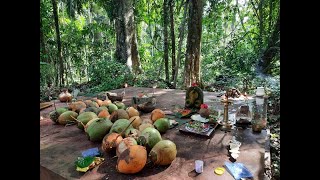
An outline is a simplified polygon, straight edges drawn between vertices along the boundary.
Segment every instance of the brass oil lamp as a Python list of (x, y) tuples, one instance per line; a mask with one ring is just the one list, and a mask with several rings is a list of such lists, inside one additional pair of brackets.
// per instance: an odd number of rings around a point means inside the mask
[(231, 105), (232, 101), (231, 102), (228, 98), (228, 93), (226, 93), (225, 96), (226, 98), (221, 100), (221, 101), (224, 105), (224, 115), (222, 123), (222, 127), (220, 128), (221, 130), (226, 132), (230, 132), (232, 128), (232, 125), (229, 120), (228, 113), (229, 105)]

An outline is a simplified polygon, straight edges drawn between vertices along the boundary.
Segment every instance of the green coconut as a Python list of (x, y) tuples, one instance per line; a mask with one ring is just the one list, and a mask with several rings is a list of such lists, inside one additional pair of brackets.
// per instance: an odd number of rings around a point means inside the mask
[(166, 118), (159, 118), (161, 119), (157, 119), (154, 123), (155, 124), (153, 124), (156, 129), (161, 133), (165, 133), (169, 128), (170, 127), (170, 123), (168, 119)]
[(122, 133), (122, 137), (124, 137), (128, 136), (128, 133), (129, 135), (131, 129), (134, 129), (132, 125), (131, 124), (128, 128), (129, 123), (130, 125), (130, 121), (126, 119), (118, 119), (118, 120), (114, 122), (113, 126), (111, 127), (110, 132), (111, 133), (113, 132), (118, 133), (120, 134), (127, 126), (128, 127), (127, 129), (124, 133), (123, 135)]
[(150, 160), (156, 165), (168, 165), (176, 158), (177, 152), (177, 151), (175, 143), (169, 140), (161, 140), (152, 148), (149, 154)]
[(49, 113), (49, 117), (53, 122), (58, 123), (58, 119), (61, 114), (67, 111), (68, 111), (68, 107), (59, 107), (61, 108), (56, 108), (58, 109), (54, 110)]
[(150, 149), (152, 149), (158, 142), (162, 140), (160, 132), (156, 129), (151, 127), (146, 127), (141, 133), (140, 137), (138, 139), (138, 144), (145, 146)]
[(82, 113), (87, 112), (94, 112), (97, 116), (98, 111), (99, 111), (97, 107), (89, 107), (85, 109)]
[(51, 111), (49, 114), (49, 118), (55, 123), (58, 123), (58, 119), (60, 115), (57, 111), (53, 110), (55, 111)]
[(126, 109), (126, 105), (122, 102), (117, 101), (113, 103), (119, 108), (117, 109), (121, 109), (125, 110)]
[(98, 108), (98, 110), (97, 114), (98, 114), (103, 110), (107, 110), (108, 112), (108, 108), (106, 106), (102, 106)]
[(113, 112), (110, 117), (110, 119), (113, 123), (114, 122), (119, 119), (128, 119), (129, 121), (129, 116), (127, 112), (125, 110), (121, 109), (118, 109), (114, 111)]
[(88, 107), (94, 107), (99, 108), (99, 107), (98, 103), (97, 103), (93, 101), (86, 106)]
[(102, 141), (102, 140), (107, 133), (108, 133), (111, 128), (113, 124), (109, 119), (102, 118), (98, 118), (98, 119), (93, 120), (87, 128), (86, 132), (89, 137), (89, 140), (92, 141)]
[(84, 112), (80, 114), (77, 118), (77, 120), (80, 121), (79, 123), (78, 121), (78, 127), (78, 128), (82, 130), (84, 130), (84, 128), (82, 124), (80, 122), (81, 122), (84, 124), (85, 125), (91, 120), (95, 118), (99, 118), (98, 117), (94, 112)]
[(59, 114), (60, 115), (65, 112), (68, 111), (68, 107), (59, 107), (61, 108), (57, 108), (56, 110)]
[(67, 111), (63, 113), (59, 116), (58, 121), (59, 124), (65, 125), (70, 122), (75, 121), (75, 119), (73, 119), (78, 117), (78, 113), (77, 113), (73, 111)]
[(114, 111), (118, 109), (118, 108), (115, 104), (111, 103), (110, 104), (109, 103), (107, 107), (110, 114)]

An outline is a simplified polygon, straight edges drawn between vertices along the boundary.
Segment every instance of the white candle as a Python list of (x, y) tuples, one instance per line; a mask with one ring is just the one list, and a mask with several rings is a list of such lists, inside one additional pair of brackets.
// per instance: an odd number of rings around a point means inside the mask
[(265, 94), (264, 87), (257, 87), (256, 94), (256, 96), (264, 96)]

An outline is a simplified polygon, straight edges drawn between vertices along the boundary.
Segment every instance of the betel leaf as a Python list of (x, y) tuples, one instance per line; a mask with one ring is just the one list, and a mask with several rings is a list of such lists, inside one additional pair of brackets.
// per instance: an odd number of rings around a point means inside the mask
[(77, 161), (75, 163), (76, 166), (82, 168), (84, 168), (90, 166), (90, 164), (94, 161), (94, 157), (88, 156), (86, 157), (78, 157)]

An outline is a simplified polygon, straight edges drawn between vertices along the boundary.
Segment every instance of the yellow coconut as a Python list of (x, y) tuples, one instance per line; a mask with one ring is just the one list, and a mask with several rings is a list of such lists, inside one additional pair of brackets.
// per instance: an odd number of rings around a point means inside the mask
[(138, 116), (134, 116), (129, 119), (129, 120), (131, 123), (134, 119), (134, 123), (133, 121), (132, 125), (135, 129), (139, 129), (139, 127), (142, 123), (142, 119)]
[(133, 107), (128, 107), (126, 110), (129, 116), (129, 118), (133, 117), (134, 116), (139, 116), (139, 111)]
[(151, 114), (151, 119), (154, 123), (157, 119), (164, 118), (165, 117), (165, 113), (160, 109), (154, 109)]
[(153, 127), (154, 128), (153, 124), (147, 123), (143, 124), (142, 123), (139, 127), (139, 131), (142, 132), (145, 128), (149, 127)]

